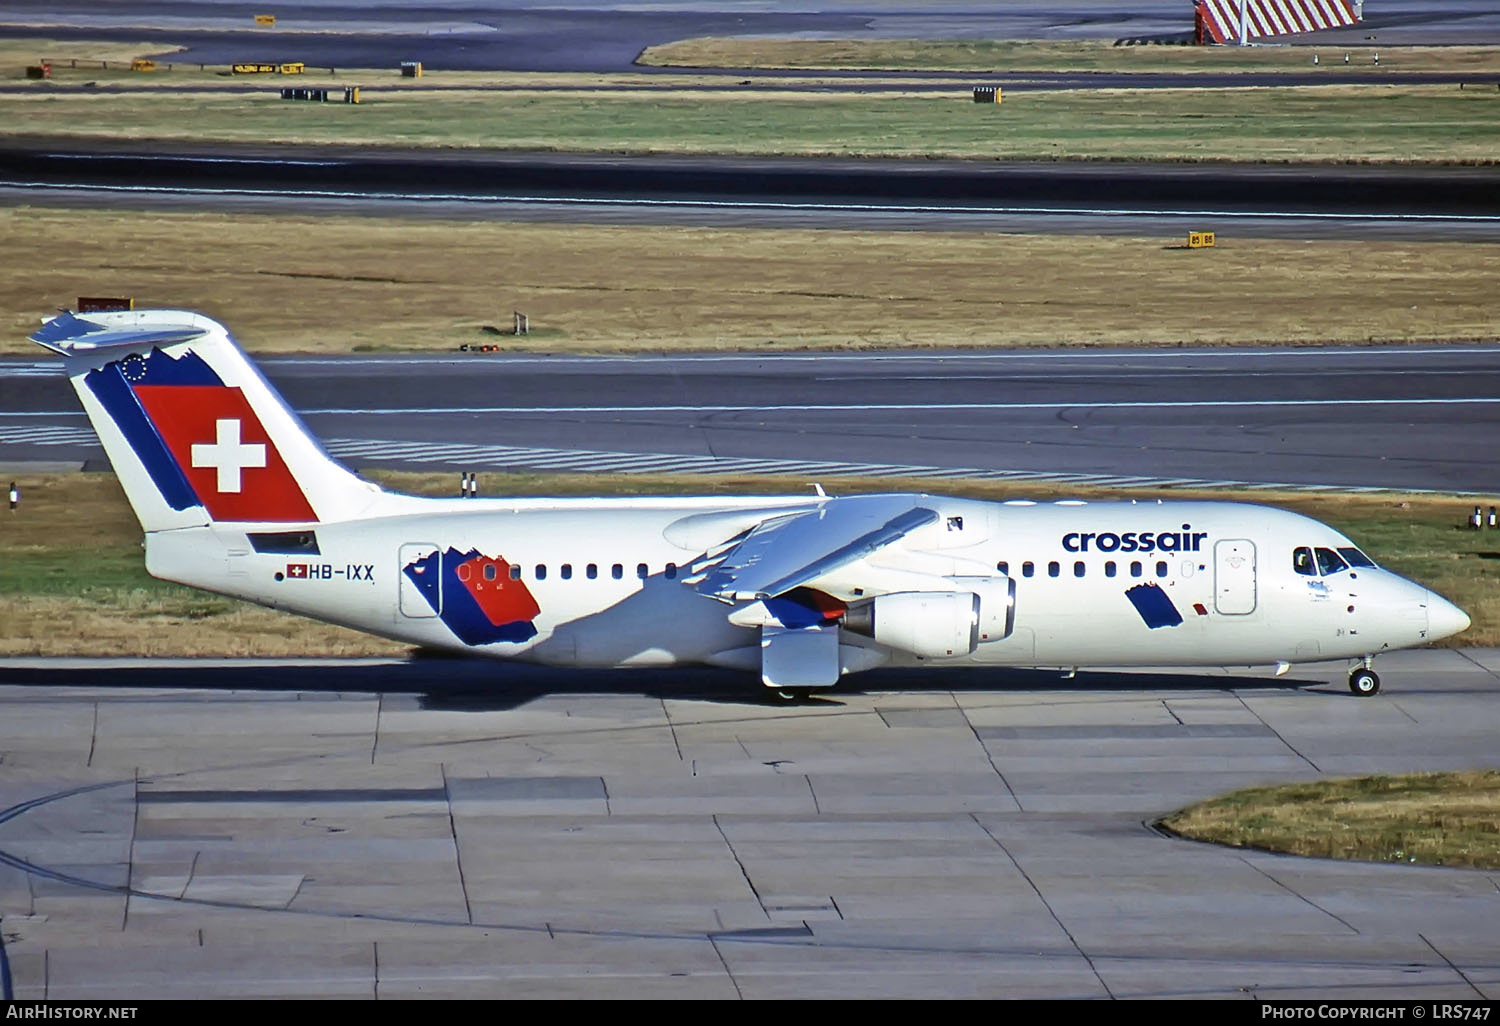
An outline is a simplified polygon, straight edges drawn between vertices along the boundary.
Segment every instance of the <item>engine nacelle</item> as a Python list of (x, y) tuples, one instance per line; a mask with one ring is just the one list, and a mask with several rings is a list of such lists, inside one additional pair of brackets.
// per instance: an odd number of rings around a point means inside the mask
[(879, 596), (867, 604), (850, 609), (844, 620), (844, 626), (853, 632), (870, 637), (881, 644), (922, 656), (937, 658), (968, 655), (975, 650), (980, 640), (981, 596), (971, 592), (911, 592)]
[(1002, 640), (1013, 634), (1015, 619), (1015, 600), (1016, 588), (1014, 580), (1006, 576), (991, 576), (987, 577), (955, 577), (949, 578), (959, 589), (970, 590), (980, 598), (979, 644)]

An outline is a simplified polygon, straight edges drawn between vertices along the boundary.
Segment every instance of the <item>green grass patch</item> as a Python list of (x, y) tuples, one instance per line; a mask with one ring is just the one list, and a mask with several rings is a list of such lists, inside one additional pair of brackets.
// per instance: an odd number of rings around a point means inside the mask
[(1201, 803), (1165, 818), (1161, 825), (1183, 837), (1233, 846), (1308, 856), (1492, 869), (1500, 868), (1500, 771), (1485, 771), (1369, 777), (1251, 788)]

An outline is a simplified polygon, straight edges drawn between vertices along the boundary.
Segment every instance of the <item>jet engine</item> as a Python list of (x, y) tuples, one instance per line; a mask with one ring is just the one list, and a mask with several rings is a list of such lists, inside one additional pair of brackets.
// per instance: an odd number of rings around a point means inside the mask
[(848, 609), (842, 625), (851, 632), (869, 637), (884, 645), (926, 657), (939, 658), (972, 654), (981, 641), (999, 640), (1010, 634), (1014, 623), (1014, 584), (1007, 578), (977, 578), (963, 583), (975, 585), (975, 590), (943, 592), (906, 592), (880, 596), (867, 603)]

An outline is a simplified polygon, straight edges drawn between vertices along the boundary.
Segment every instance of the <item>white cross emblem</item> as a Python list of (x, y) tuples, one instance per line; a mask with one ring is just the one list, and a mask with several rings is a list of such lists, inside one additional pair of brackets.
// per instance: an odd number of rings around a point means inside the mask
[(217, 490), (221, 493), (241, 493), (241, 471), (247, 468), (263, 468), (267, 466), (265, 444), (241, 444), (241, 421), (237, 419), (217, 419), (216, 424), (216, 443), (194, 443), (191, 448), (192, 465), (196, 468), (213, 468), (217, 470)]

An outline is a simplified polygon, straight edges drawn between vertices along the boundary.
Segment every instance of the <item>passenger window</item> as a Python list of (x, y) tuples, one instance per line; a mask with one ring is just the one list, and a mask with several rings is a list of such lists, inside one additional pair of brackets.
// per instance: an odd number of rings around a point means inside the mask
[(539, 581), (545, 580), (547, 573), (547, 567), (543, 564), (538, 564), (535, 568), (535, 579)]
[(1316, 551), (1317, 562), (1320, 572), (1324, 575), (1330, 575), (1348, 569), (1348, 564), (1332, 549), (1319, 547)]
[(623, 578), (623, 565), (617, 563), (612, 566), (611, 571), (612, 579), (619, 580)]
[(1023, 576), (1027, 578), (1034, 576), (1035, 568), (1033, 563), (1029, 561), (1023, 563), (1022, 568)]
[(1082, 561), (1076, 561), (1073, 568), (1075, 577), (1080, 578), (1084, 577), (1086, 572), (1085, 563)]
[(677, 567), (675, 563), (667, 563), (664, 568), (664, 577), (669, 580), (676, 579)]
[(597, 579), (598, 575), (598, 568), (596, 564), (591, 563), (586, 565), (586, 575), (587, 579), (592, 580)]
[(648, 578), (649, 574), (648, 565), (645, 563), (639, 563), (636, 572), (638, 578), (644, 580)]
[(511, 565), (509, 568), (509, 577), (513, 580), (519, 580), (521, 577), (521, 567), (518, 565)]
[(1050, 561), (1048, 564), (1048, 576), (1054, 578), (1058, 577), (1060, 573), (1060, 564), (1056, 561)]
[(999, 573), (1005, 575), (1009, 576), (1009, 566), (1007, 561), (1001, 561), (996, 564), (996, 568)]
[(1143, 568), (1141, 561), (1132, 561), (1130, 568), (1130, 573), (1132, 578), (1138, 578), (1142, 576)]
[(1294, 550), (1293, 557), (1294, 571), (1299, 574), (1309, 576), (1316, 576), (1317, 573), (1311, 548), (1307, 547), (1300, 547)]
[(1112, 578), (1116, 576), (1117, 568), (1115, 561), (1107, 561), (1104, 565), (1104, 572), (1106, 577)]
[(1168, 576), (1168, 564), (1164, 561), (1157, 561), (1155, 569), (1156, 575), (1159, 578), (1164, 578)]
[(1352, 547), (1341, 547), (1336, 551), (1353, 567), (1364, 567), (1375, 568), (1376, 564), (1359, 549)]
[(483, 577), (489, 581), (494, 581), (497, 577), (497, 572), (495, 564), (489, 563), (484, 566), (483, 571)]
[(572, 576), (572, 567), (570, 563), (565, 563), (560, 566), (560, 577), (564, 580), (570, 580)]

